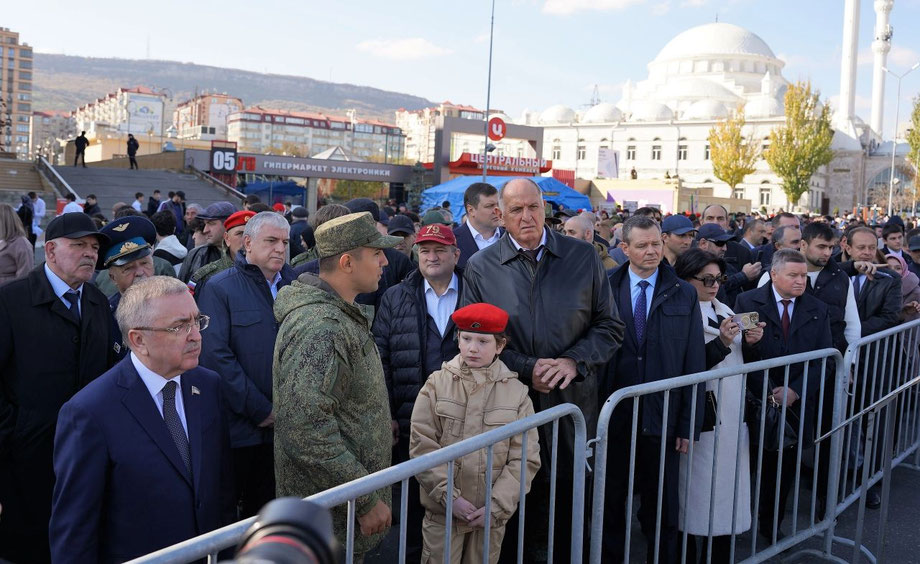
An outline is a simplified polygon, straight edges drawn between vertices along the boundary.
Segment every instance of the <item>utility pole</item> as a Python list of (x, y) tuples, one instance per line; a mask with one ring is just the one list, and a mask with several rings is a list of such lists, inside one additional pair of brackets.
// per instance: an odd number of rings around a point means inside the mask
[(495, 0), (492, 0), (491, 9), (490, 32), (488, 69), (487, 84), (487, 92), (486, 109), (484, 119), (484, 141), (482, 166), (483, 170), (483, 182), (486, 182), (488, 166), (487, 163), (489, 139), (488, 132), (489, 113), (490, 107), (491, 79), (494, 27)]

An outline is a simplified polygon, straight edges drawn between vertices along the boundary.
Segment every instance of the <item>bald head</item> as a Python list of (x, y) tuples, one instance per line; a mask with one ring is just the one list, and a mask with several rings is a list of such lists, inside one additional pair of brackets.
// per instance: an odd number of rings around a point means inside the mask
[(499, 193), (499, 203), (502, 210), (504, 210), (510, 200), (522, 197), (529, 199), (534, 192), (538, 198), (542, 200), (542, 191), (538, 185), (530, 179), (526, 178), (516, 178), (506, 183)]
[(564, 226), (564, 231), (565, 235), (578, 239), (581, 239), (588, 242), (592, 242), (594, 235), (594, 227), (592, 222), (587, 217), (580, 215), (571, 218), (567, 220)]

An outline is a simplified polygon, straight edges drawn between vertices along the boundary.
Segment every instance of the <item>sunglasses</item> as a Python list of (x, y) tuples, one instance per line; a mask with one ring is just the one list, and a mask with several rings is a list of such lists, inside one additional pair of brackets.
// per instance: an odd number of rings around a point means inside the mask
[(714, 244), (719, 247), (722, 247), (726, 245), (728, 243), (725, 241), (716, 241), (707, 239), (710, 243)]
[(713, 287), (717, 283), (721, 285), (727, 280), (727, 276), (721, 276), (716, 277), (712, 276), (694, 277), (692, 278), (699, 281), (706, 287)]

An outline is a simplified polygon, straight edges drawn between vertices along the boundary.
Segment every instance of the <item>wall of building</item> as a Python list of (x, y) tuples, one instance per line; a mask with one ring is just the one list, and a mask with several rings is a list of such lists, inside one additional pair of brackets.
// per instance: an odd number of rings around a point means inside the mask
[(20, 43), (19, 34), (7, 28), (0, 28), (0, 120), (3, 124), (0, 128), (0, 151), (14, 152), (22, 158), (27, 158), (30, 146), (30, 122), (32, 111), (32, 65), (33, 55), (32, 48), (26, 43)]

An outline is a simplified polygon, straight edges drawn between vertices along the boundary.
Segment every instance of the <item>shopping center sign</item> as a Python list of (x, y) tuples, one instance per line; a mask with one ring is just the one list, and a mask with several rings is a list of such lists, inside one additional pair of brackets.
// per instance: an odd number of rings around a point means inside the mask
[[(487, 160), (489, 174), (496, 171), (515, 173), (538, 174), (547, 172), (552, 169), (552, 161), (540, 158), (519, 157), (488, 155)], [(482, 169), (483, 155), (478, 153), (462, 153), (459, 159), (450, 163), (450, 169), (463, 168)]]

